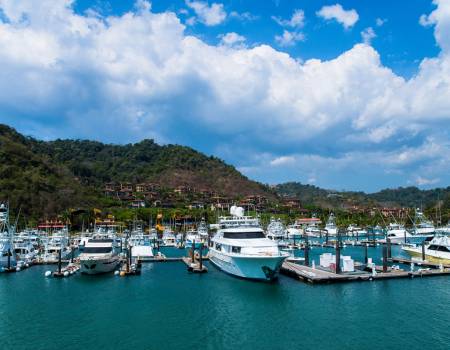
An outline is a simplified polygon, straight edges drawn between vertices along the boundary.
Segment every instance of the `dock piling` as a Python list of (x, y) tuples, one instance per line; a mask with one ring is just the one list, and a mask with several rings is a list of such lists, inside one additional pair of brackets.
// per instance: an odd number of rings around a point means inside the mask
[(62, 264), (61, 265), (62, 251), (62, 247), (60, 247), (58, 254), (58, 274), (61, 274)]
[(422, 261), (425, 261), (426, 258), (425, 253), (425, 241), (422, 241), (422, 245), (421, 243), (422, 249)]
[(382, 256), (383, 264), (383, 272), (386, 273), (387, 271), (387, 248), (384, 244), (383, 247), (382, 251), (383, 255), (383, 258)]
[(365, 257), (364, 261), (367, 266), (368, 262), (368, 243), (365, 243), (364, 245)]
[(340, 265), (340, 248), (341, 250), (340, 243), (340, 239), (339, 232), (337, 237), (336, 244), (336, 255), (335, 268), (336, 274), (339, 274), (341, 272)]
[(392, 258), (391, 243), (391, 239), (389, 238), (387, 238), (387, 256), (389, 259)]

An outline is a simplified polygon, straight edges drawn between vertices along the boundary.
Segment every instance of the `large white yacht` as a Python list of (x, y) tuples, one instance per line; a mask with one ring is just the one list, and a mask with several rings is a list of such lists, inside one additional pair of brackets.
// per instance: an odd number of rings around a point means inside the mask
[(258, 218), (243, 216), (244, 212), (243, 208), (232, 206), (230, 210), (231, 216), (219, 218), (219, 230), (213, 238), (209, 252), (210, 260), (214, 265), (225, 272), (238, 277), (259, 280), (270, 281), (276, 278), (283, 261), (290, 255), (280, 250), (277, 243), (265, 237), (264, 232), (259, 223)]
[(330, 236), (336, 236), (338, 231), (337, 229), (335, 217), (333, 213), (331, 213), (328, 219), (324, 229)]
[(386, 238), (390, 239), (391, 242), (396, 243), (400, 243), (405, 241), (405, 238), (411, 238), (412, 236), (405, 228), (403, 225), (396, 223), (390, 223), (388, 227), (387, 226)]
[(114, 250), (114, 239), (89, 239), (85, 245), (83, 252), (79, 255), (81, 270), (82, 273), (89, 274), (99, 274), (113, 271), (119, 265), (120, 261), (118, 254)]
[[(450, 263), (450, 238), (446, 236), (436, 236), (424, 247), (425, 251), (425, 259), (432, 262), (445, 263)], [(417, 257), (422, 257), (422, 246), (402, 245), (402, 250), (412, 256)]]

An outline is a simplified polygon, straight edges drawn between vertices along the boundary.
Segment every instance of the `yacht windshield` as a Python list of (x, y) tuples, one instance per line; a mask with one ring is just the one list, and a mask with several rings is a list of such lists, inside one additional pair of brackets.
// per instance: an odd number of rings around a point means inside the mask
[(111, 252), (112, 248), (110, 247), (85, 247), (83, 251), (83, 253), (107, 253)]
[(264, 232), (258, 231), (254, 232), (225, 232), (223, 236), (224, 238), (235, 239), (248, 239), (263, 238), (265, 237), (263, 233)]

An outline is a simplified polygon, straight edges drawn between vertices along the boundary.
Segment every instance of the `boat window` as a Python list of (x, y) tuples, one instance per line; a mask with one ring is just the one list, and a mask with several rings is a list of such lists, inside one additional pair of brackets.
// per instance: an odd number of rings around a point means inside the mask
[(439, 246), (438, 251), (446, 252), (450, 252), (450, 251), (447, 247), (443, 246)]
[(238, 253), (238, 255), (241, 251), (241, 247), (232, 246), (232, 252), (234, 253)]
[(264, 232), (258, 231), (256, 232), (224, 232), (223, 236), (224, 238), (235, 239), (248, 239), (263, 238), (265, 237), (263, 233)]
[(112, 248), (113, 247), (85, 247), (83, 251), (85, 253), (107, 253), (111, 252)]
[(221, 250), (221, 244), (217, 243), (215, 243), (215, 246), (216, 250)]
[(430, 250), (438, 250), (439, 247), (436, 245), (431, 245), (427, 248)]

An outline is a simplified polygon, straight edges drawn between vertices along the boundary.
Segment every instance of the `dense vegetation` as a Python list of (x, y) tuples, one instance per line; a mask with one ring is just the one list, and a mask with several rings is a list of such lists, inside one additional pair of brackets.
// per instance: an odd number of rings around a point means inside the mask
[(0, 200), (9, 200), (13, 209), (22, 208), (22, 213), (28, 216), (53, 216), (71, 208), (88, 207), (106, 207), (115, 205), (102, 194), (104, 183), (111, 181), (121, 182), (126, 181), (135, 183), (147, 181), (159, 183), (161, 186), (174, 187), (181, 185), (218, 192), (231, 197), (258, 194), (273, 198), (277, 197), (268, 187), (248, 179), (242, 175), (233, 167), (214, 157), (208, 157), (190, 148), (176, 145), (160, 146), (152, 140), (145, 140), (139, 143), (123, 145), (110, 145), (92, 141), (76, 140), (59, 140), (48, 142), (40, 141), (23, 136), (8, 126), (0, 124)]

